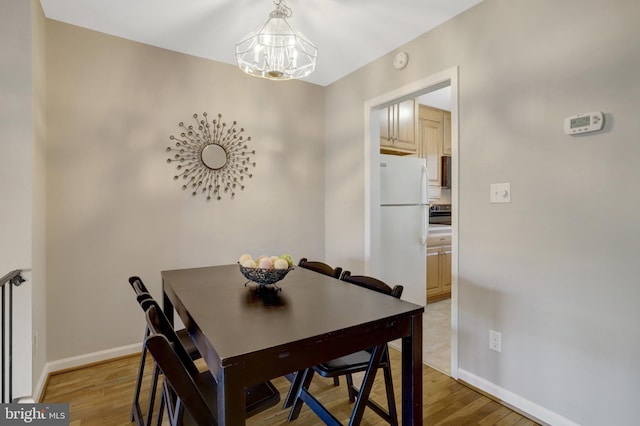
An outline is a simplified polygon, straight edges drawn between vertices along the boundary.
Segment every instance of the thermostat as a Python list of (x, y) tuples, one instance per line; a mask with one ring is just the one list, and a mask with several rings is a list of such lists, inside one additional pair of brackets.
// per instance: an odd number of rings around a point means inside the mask
[(604, 116), (602, 112), (592, 112), (588, 113), (582, 113), (565, 119), (564, 124), (564, 130), (567, 135), (572, 135), (597, 131), (602, 130), (604, 123)]

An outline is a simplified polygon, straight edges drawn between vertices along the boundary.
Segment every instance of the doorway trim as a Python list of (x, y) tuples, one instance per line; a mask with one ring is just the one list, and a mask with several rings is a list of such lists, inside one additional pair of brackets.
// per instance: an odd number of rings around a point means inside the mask
[(378, 167), (372, 166), (379, 163), (379, 143), (380, 131), (378, 121), (371, 117), (377, 117), (379, 109), (391, 103), (416, 97), (422, 94), (450, 85), (451, 89), (451, 118), (452, 158), (452, 192), (451, 196), (452, 210), (452, 284), (451, 307), (451, 377), (457, 380), (458, 376), (458, 218), (459, 192), (458, 187), (459, 143), (459, 98), (458, 65), (364, 102), (364, 170), (365, 174), (364, 185), (364, 210), (365, 214), (364, 223), (364, 251), (365, 269), (369, 275), (379, 273), (380, 257), (380, 220), (378, 207), (380, 202), (379, 191), (372, 192), (372, 188), (379, 188), (380, 180)]

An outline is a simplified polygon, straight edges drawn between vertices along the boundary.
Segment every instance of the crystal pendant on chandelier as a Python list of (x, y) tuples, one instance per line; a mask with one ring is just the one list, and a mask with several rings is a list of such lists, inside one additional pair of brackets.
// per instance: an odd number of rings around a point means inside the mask
[(286, 20), (292, 15), (291, 9), (287, 7), (284, 0), (275, 1), (276, 9), (270, 13), (269, 20), (258, 30), (249, 34), (235, 46), (237, 63), (239, 67), (248, 74), (274, 80), (283, 80), (303, 78), (312, 73), (316, 67), (317, 49), (308, 39), (301, 34), (293, 30)]

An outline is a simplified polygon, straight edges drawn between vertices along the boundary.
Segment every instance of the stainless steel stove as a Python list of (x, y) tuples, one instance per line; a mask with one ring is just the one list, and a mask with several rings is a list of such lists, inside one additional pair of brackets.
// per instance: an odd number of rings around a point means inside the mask
[(429, 224), (451, 225), (451, 204), (432, 204), (429, 209)]

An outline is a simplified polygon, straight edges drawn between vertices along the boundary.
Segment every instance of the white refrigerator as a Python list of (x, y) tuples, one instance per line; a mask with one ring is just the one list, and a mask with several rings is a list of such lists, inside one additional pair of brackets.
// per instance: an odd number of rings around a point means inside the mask
[(425, 159), (420, 158), (389, 155), (380, 155), (380, 271), (382, 280), (392, 286), (399, 284), (404, 286), (402, 299), (420, 305), (426, 305), (426, 245), (428, 233), (429, 208), (428, 199), (428, 173)]

